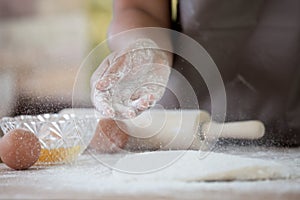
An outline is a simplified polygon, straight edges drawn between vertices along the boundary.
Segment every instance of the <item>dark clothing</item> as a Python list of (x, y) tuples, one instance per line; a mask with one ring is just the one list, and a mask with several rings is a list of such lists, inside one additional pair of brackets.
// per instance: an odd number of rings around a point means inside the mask
[[(177, 23), (179, 30), (196, 40), (207, 50), (219, 69), (225, 85), (227, 100), (227, 121), (233, 121), (257, 119), (263, 121), (266, 126), (266, 135), (256, 142), (268, 144), (293, 145), (300, 145), (300, 0), (295, 0), (183, 0), (179, 2)], [(196, 73), (190, 64), (183, 59), (176, 57), (174, 61), (174, 68), (178, 70), (188, 79), (195, 89), (199, 102), (200, 109), (210, 110), (210, 98), (201, 76), (190, 75)], [(172, 84), (172, 79), (169, 84)]]

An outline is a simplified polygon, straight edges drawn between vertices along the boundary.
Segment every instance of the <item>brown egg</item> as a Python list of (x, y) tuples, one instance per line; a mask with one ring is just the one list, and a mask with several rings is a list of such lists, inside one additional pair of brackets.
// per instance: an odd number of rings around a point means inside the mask
[(95, 134), (90, 144), (90, 147), (100, 152), (107, 153), (113, 153), (118, 151), (123, 148), (126, 144), (128, 140), (128, 135), (120, 129), (115, 121), (111, 119), (101, 119), (98, 124), (96, 129)]
[(0, 156), (3, 162), (8, 166), (13, 169), (19, 170), (26, 169), (32, 166), (38, 159), (40, 154), (41, 148), (40, 142), (36, 136), (31, 132), (27, 130), (21, 129), (15, 129), (4, 135), (0, 142)]

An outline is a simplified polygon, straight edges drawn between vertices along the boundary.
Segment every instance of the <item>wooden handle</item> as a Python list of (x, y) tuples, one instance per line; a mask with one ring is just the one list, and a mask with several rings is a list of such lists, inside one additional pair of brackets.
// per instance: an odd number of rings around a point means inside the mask
[(261, 138), (264, 134), (265, 133), (265, 129), (264, 125), (261, 121), (253, 120), (251, 121), (241, 121), (225, 123), (224, 124), (213, 122), (207, 122), (202, 124), (201, 128), (202, 132), (206, 138), (214, 138), (218, 137), (223, 138), (246, 139), (257, 139)]

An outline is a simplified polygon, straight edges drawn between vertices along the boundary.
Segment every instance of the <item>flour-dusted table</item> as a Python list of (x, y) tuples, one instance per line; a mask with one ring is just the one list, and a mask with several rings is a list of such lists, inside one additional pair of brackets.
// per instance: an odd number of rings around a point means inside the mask
[(275, 160), (293, 168), (294, 178), (283, 180), (247, 181), (201, 182), (154, 181), (136, 181), (126, 182), (115, 179), (112, 175), (112, 170), (103, 164), (111, 163), (123, 156), (122, 154), (102, 155), (97, 155), (86, 152), (73, 165), (45, 166), (35, 166), (25, 171), (15, 171), (8, 168), (3, 164), (0, 164), (0, 198), (5, 199), (265, 199), (300, 199), (300, 148), (289, 149), (285, 149), (254, 147), (225, 147), (215, 150), (234, 154), (243, 155), (249, 157), (261, 158)]

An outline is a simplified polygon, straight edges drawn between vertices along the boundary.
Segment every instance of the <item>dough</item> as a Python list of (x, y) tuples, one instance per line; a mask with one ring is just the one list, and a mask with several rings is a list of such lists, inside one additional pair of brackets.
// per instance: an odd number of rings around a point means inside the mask
[(258, 180), (269, 179), (288, 178), (290, 175), (288, 168), (280, 164), (270, 160), (257, 159), (237, 156), (228, 154), (196, 151), (158, 151), (156, 152), (137, 153), (125, 156), (116, 163), (113, 173), (114, 176), (122, 179), (135, 180), (166, 180), (189, 181), (217, 181), (240, 180)]

